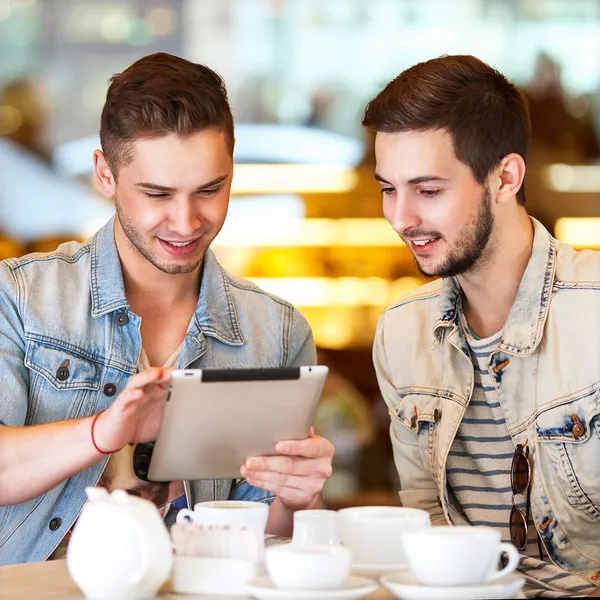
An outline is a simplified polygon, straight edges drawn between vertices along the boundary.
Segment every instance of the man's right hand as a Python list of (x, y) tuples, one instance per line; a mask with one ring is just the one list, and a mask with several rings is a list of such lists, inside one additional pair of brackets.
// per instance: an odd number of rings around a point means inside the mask
[(169, 379), (173, 368), (151, 368), (130, 378), (126, 386), (107, 410), (99, 416), (94, 428), (94, 436), (97, 446), (106, 453), (116, 452), (128, 444), (133, 443), (154, 441), (157, 437), (165, 406)]
[[(103, 457), (93, 446), (91, 436), (92, 417), (70, 419), (32, 426), (14, 427), (0, 426), (0, 482), (0, 506), (28, 501), (49, 491), (62, 482), (98, 462)], [(94, 437), (97, 447), (108, 453), (118, 451), (129, 443), (154, 441), (157, 437), (165, 406), (168, 384), (172, 369), (152, 368), (130, 378), (126, 386), (107, 410), (98, 416), (94, 429)]]

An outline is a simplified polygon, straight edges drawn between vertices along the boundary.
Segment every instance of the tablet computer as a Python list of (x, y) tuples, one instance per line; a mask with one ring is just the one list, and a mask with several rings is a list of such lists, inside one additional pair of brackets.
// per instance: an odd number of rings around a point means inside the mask
[(232, 478), (240, 478), (240, 468), (248, 457), (276, 455), (275, 446), (280, 441), (306, 438), (314, 421), (316, 410), (328, 371), (327, 366), (305, 366), (292, 368), (175, 370), (172, 374), (163, 419), (150, 461), (148, 476), (149, 481), (167, 481)]

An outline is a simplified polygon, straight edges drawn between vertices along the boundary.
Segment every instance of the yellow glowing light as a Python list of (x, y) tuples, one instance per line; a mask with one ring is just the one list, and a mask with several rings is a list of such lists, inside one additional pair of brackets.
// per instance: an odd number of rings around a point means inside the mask
[(10, 135), (16, 132), (20, 127), (23, 121), (21, 112), (13, 106), (7, 105), (0, 105), (0, 135)]
[(600, 218), (559, 218), (555, 224), (555, 237), (561, 241), (578, 248), (588, 248), (595, 249), (600, 248)]
[(405, 276), (391, 283), (391, 301), (398, 299), (420, 287), (424, 282), (416, 277)]
[(333, 350), (347, 347), (352, 344), (353, 338), (352, 330), (346, 319), (329, 319), (313, 329), (315, 342), (319, 347)]
[(550, 189), (560, 192), (585, 193), (592, 193), (600, 191), (600, 166), (588, 165), (577, 165), (555, 164), (545, 168), (545, 177), (546, 183)]
[(334, 247), (338, 246), (353, 247), (384, 247), (405, 245), (401, 239), (393, 230), (390, 224), (382, 218), (306, 219), (285, 219), (265, 227), (265, 215), (261, 219), (227, 222), (215, 242), (215, 246), (230, 247)]
[(327, 165), (279, 164), (275, 165), (263, 164), (241, 164), (235, 166), (235, 172), (232, 184), (232, 194), (302, 193), (338, 193), (347, 192), (356, 186), (357, 176), (354, 170), (349, 168)]
[(341, 277), (343, 278), (308, 277), (306, 278), (250, 278), (250, 280), (263, 289), (284, 299), (299, 307), (375, 307), (382, 308), (402, 295), (419, 287), (424, 282), (412, 277), (404, 277), (396, 281), (389, 281), (378, 277), (364, 278)]

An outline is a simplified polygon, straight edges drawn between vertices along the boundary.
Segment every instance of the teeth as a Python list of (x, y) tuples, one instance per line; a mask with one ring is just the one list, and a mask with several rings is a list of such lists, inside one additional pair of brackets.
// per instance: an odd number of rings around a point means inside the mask
[(166, 242), (170, 245), (171, 245), (175, 247), (184, 247), (189, 245), (194, 242), (192, 241), (188, 241), (190, 242)]
[(422, 241), (413, 241), (414, 245), (419, 246), (423, 246), (432, 241), (433, 240), (424, 240)]

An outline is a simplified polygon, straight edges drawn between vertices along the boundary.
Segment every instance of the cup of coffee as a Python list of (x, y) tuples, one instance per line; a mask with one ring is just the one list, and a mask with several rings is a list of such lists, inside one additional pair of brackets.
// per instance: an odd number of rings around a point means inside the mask
[(177, 515), (177, 523), (192, 522), (203, 525), (253, 525), (263, 536), (265, 532), (269, 510), (268, 504), (249, 501), (209, 501), (196, 503), (193, 510), (181, 509)]
[(429, 513), (423, 510), (412, 508), (388, 506), (364, 506), (343, 509), (338, 511), (338, 523), (342, 544), (351, 550), (354, 564), (364, 566), (390, 566), (395, 567), (406, 564), (406, 558), (403, 545), (403, 536), (409, 532), (428, 530), (431, 525)]
[[(512, 543), (502, 543), (500, 532), (488, 527), (452, 526), (448, 527), (434, 527), (427, 531), (412, 532), (404, 534), (404, 545), (409, 567), (420, 584), (432, 586), (463, 586), (484, 584), (512, 573), (519, 566), (520, 556), (518, 550)], [(500, 560), (503, 555), (508, 556), (508, 564), (502, 569), (498, 569)]]

